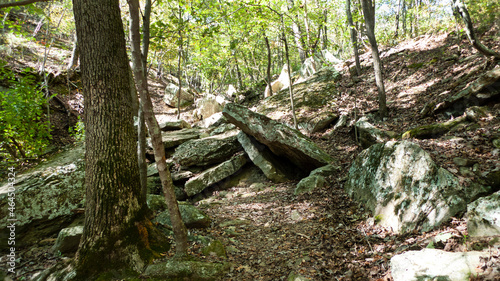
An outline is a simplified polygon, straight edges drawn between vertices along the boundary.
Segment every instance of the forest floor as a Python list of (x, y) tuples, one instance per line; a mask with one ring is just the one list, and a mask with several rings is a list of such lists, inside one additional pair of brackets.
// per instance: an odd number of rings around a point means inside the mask
[[(341, 167), (337, 174), (329, 178), (326, 186), (309, 194), (293, 196), (296, 182), (277, 184), (266, 181), (249, 185), (240, 185), (224, 191), (213, 190), (210, 197), (196, 204), (212, 218), (212, 226), (207, 229), (191, 229), (191, 236), (207, 236), (220, 241), (227, 247), (227, 258), (201, 255), (202, 242), (192, 242), (191, 253), (204, 261), (229, 261), (232, 265), (230, 271), (223, 280), (285, 280), (292, 271), (312, 280), (392, 280), (389, 265), (390, 258), (405, 251), (425, 248), (433, 237), (440, 233), (452, 233), (452, 238), (448, 242), (435, 245), (436, 248), (452, 251), (467, 251), (486, 241), (469, 239), (465, 219), (460, 217), (453, 218), (438, 229), (430, 232), (398, 235), (375, 224), (370, 212), (348, 198), (343, 189), (351, 163), (362, 149), (356, 142), (351, 128), (342, 128), (333, 132), (331, 128), (326, 131), (311, 136), (316, 143), (337, 160), (337, 165)], [(448, 34), (423, 35), (382, 51), (381, 55), (385, 69), (385, 83), (390, 116), (374, 125), (384, 129), (399, 132), (421, 125), (450, 120), (451, 116), (442, 115), (419, 118), (420, 112), (428, 101), (441, 101), (463, 89), (485, 72), (495, 67), (495, 62), (478, 54), (463, 36), (458, 44), (455, 36)], [(412, 140), (429, 152), (438, 165), (448, 170), (464, 180), (477, 180), (477, 175), (500, 167), (499, 154), (492, 147), (491, 140), (500, 136), (500, 104), (490, 104), (491, 116), (481, 119), (479, 128), (470, 130), (466, 127), (433, 139)], [(356, 107), (358, 117), (377, 108), (378, 104), (369, 51), (362, 56), (362, 71), (357, 78), (346, 73), (338, 85), (341, 101), (335, 111), (351, 114)], [(48, 237), (35, 247), (21, 251), (23, 269), (18, 280), (26, 280), (34, 273), (53, 264), (62, 258), (49, 252), (55, 237)], [(496, 25), (481, 36), (482, 42), (500, 53), (500, 26)], [(454, 157), (463, 157), (479, 163), (478, 170), (471, 174), (463, 175), (453, 161)], [(81, 111), (81, 94), (76, 91), (63, 100), (77, 111)], [(161, 94), (152, 94), (156, 98), (155, 109), (158, 114), (174, 115), (174, 110), (162, 105)], [(61, 133), (61, 143), (67, 142), (67, 136)], [(174, 254), (172, 250), (165, 254), (165, 259)], [(182, 118), (189, 116), (189, 112), (182, 112)], [(461, 141), (454, 141), (450, 136), (459, 137)], [(347, 64), (354, 65), (350, 59)]]

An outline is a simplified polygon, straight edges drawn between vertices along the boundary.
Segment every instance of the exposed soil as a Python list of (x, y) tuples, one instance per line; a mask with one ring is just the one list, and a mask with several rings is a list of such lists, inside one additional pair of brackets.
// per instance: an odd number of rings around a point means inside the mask
[[(448, 251), (464, 251), (474, 249), (490, 241), (468, 239), (465, 219), (458, 216), (432, 232), (397, 235), (376, 225), (369, 212), (346, 196), (342, 188), (351, 163), (362, 149), (355, 141), (354, 134), (350, 128), (330, 129), (311, 138), (336, 160), (341, 170), (329, 179), (326, 187), (298, 197), (293, 195), (296, 182), (277, 184), (267, 183), (237, 186), (225, 191), (212, 190), (210, 197), (197, 203), (213, 220), (211, 228), (191, 230), (193, 239), (191, 253), (202, 260), (232, 262), (231, 270), (223, 280), (285, 280), (292, 271), (314, 280), (392, 280), (389, 267), (390, 257), (405, 251), (425, 248), (435, 234), (446, 232), (453, 234), (451, 239), (434, 247)], [(402, 132), (420, 125), (444, 121), (455, 117), (445, 114), (420, 117), (420, 112), (428, 102), (439, 102), (463, 89), (485, 72), (495, 67), (497, 62), (477, 54), (463, 36), (458, 46), (455, 35), (439, 34), (422, 36), (381, 52), (385, 71), (385, 84), (390, 116), (374, 124), (383, 129)], [(481, 173), (500, 167), (499, 150), (491, 146), (492, 139), (500, 137), (500, 105), (493, 103), (489, 105), (490, 116), (480, 119), (480, 127), (472, 130), (467, 126), (433, 139), (413, 140), (430, 153), (438, 165), (447, 169), (462, 179), (476, 181)], [(360, 116), (377, 110), (376, 90), (369, 52), (362, 56), (362, 71), (358, 77), (345, 75), (337, 87), (341, 100), (332, 111)], [(22, 250), (18, 280), (26, 280), (35, 273), (63, 258), (48, 252), (56, 237), (48, 237), (32, 248)], [(207, 236), (221, 241), (227, 248), (227, 259), (201, 255), (202, 244), (196, 237)], [(482, 38), (485, 45), (499, 52), (500, 26), (493, 26)], [(475, 161), (478, 165), (472, 174), (462, 174), (452, 159), (459, 156)], [(161, 103), (161, 91), (153, 91), (155, 112), (175, 119), (175, 111)], [(82, 111), (81, 96), (74, 88), (67, 97), (63, 101), (78, 113)], [(499, 252), (497, 248), (491, 255), (492, 260), (477, 271), (480, 275), (500, 266)], [(70, 122), (61, 115), (51, 121), (63, 129)], [(67, 141), (67, 135), (61, 133), (54, 137), (61, 144)], [(241, 220), (228, 226), (220, 226), (222, 222)], [(189, 112), (182, 112), (182, 118), (189, 119)], [(165, 259), (173, 255), (171, 251), (165, 254)], [(346, 65), (354, 66), (351, 59)]]

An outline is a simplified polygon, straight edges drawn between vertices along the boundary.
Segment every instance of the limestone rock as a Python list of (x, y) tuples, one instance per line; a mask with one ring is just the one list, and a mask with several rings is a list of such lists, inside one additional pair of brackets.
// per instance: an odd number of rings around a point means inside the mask
[(196, 101), (196, 109), (194, 113), (194, 117), (195, 116), (200, 120), (202, 120), (208, 118), (214, 114), (222, 111), (223, 107), (216, 99), (215, 97), (205, 97)]
[(326, 182), (325, 178), (323, 176), (319, 175), (311, 175), (305, 178), (304, 178), (298, 183), (294, 192), (295, 195), (297, 195), (309, 192), (317, 188), (320, 188), (325, 186)]
[(477, 274), (477, 269), (481, 265), (480, 257), (490, 255), (486, 252), (449, 252), (433, 249), (424, 249), (420, 251), (409, 251), (391, 258), (391, 273), (394, 281), (446, 280), (455, 281), (466, 281), (473, 275)]
[(188, 167), (193, 165), (200, 166), (206, 166), (212, 164), (221, 163), (242, 149), (240, 144), (237, 139), (238, 130), (234, 130), (224, 134), (212, 136), (197, 140), (190, 140), (177, 147), (173, 156), (173, 160), (180, 165)]
[(500, 191), (489, 196), (480, 198), (468, 205), (467, 218), (467, 227), (469, 235), (473, 237), (492, 236), (496, 235), (500, 235)]
[(269, 150), (266, 146), (259, 143), (252, 137), (250, 137), (243, 132), (240, 132), (237, 137), (240, 143), (252, 162), (258, 167), (260, 168), (266, 177), (274, 182), (282, 182), (286, 181), (290, 177), (287, 174), (287, 167), (279, 162), (279, 161)]
[[(84, 197), (85, 193), (84, 184), (84, 154), (85, 150), (83, 144), (78, 146), (65, 149), (63, 152), (57, 154), (47, 161), (38, 165), (33, 169), (20, 174), (16, 174), (15, 191), (15, 212), (16, 224), (19, 232), (19, 227), (28, 225), (36, 221), (42, 225), (42, 228), (49, 225), (48, 221), (57, 220), (74, 216), (73, 210), (84, 206)], [(0, 229), (4, 229), (8, 225), (7, 220), (10, 216), (8, 208), (9, 190), (8, 182), (4, 182), (0, 184)], [(55, 224), (57, 233), (63, 226), (61, 222)]]
[(223, 117), (222, 112), (218, 112), (213, 114), (209, 117), (207, 118), (205, 118), (197, 123), (197, 125), (203, 128), (216, 127), (217, 127), (225, 123), (227, 123), (227, 121), (225, 117)]
[[(169, 107), (177, 108), (178, 104), (178, 89), (179, 89), (178, 85), (172, 84), (170, 84), (165, 88), (163, 100)], [(180, 100), (180, 104), (181, 108), (183, 108), (193, 104), (194, 100), (194, 95), (188, 92), (188, 90), (183, 88), (181, 91)]]
[[(189, 140), (196, 139), (200, 138), (200, 136), (203, 132), (202, 130), (194, 128), (190, 128), (192, 129), (183, 129), (175, 131), (163, 132), (162, 133), (162, 139), (165, 149), (175, 147)], [(150, 138), (147, 139), (148, 145), (150, 147), (152, 147), (151, 140)]]
[(365, 148), (367, 148), (376, 143), (382, 143), (387, 141), (391, 138), (389, 134), (379, 129), (370, 123), (369, 124), (368, 118), (364, 117), (358, 120), (355, 125), (357, 129), (360, 144)]
[(307, 281), (311, 279), (306, 278), (299, 274), (294, 272), (291, 272), (287, 278), (287, 281)]
[(332, 123), (336, 120), (338, 119), (338, 115), (330, 112), (320, 112), (320, 113), (316, 115), (312, 118), (305, 122), (297, 124), (299, 128), (309, 134), (316, 133), (321, 131), (325, 129)]
[(202, 249), (202, 252), (205, 256), (214, 255), (218, 257), (222, 257), (225, 258), (227, 257), (226, 252), (226, 250), (223, 244), (218, 240), (213, 240), (215, 241), (210, 241), (210, 242), (207, 246)]
[[(277, 93), (281, 90), (285, 88), (289, 87), (290, 83), (288, 72), (288, 68), (287, 64), (284, 64), (284, 65), (279, 76), (277, 80), (276, 80), (271, 83), (272, 93), (272, 94), (276, 94)], [(266, 98), (270, 96), (271, 96), (271, 94), (268, 87), (267, 86), (264, 93), (264, 97)]]
[(331, 157), (314, 144), (312, 141), (296, 130), (276, 121), (272, 120), (265, 116), (254, 112), (242, 106), (234, 104), (227, 104), (223, 111), (224, 116), (232, 123), (239, 127), (243, 132), (254, 137), (259, 142), (267, 146), (275, 155), (289, 159), (295, 165), (302, 168), (305, 172), (309, 172), (317, 168), (325, 165), (333, 161)]
[(178, 120), (176, 121), (169, 121), (163, 122), (159, 124), (160, 130), (165, 131), (171, 131), (183, 129), (190, 129), (191, 127), (191, 125), (185, 121), (183, 120)]
[(181, 261), (169, 260), (169, 261), (152, 264), (148, 266), (143, 274), (144, 277), (157, 280), (179, 280), (202, 281), (213, 281), (220, 280), (229, 269), (230, 265), (226, 263), (222, 264), (196, 261)]
[(64, 253), (75, 253), (77, 250), (79, 245), (80, 239), (83, 233), (83, 226), (75, 226), (73, 227), (65, 228), (60, 231), (54, 246), (52, 247), (52, 251), (55, 253), (59, 252)]
[(187, 181), (184, 188), (185, 191), (188, 196), (192, 196), (199, 193), (209, 186), (214, 184), (232, 175), (238, 171), (247, 161), (245, 155), (241, 154), (232, 157), (231, 159), (220, 164), (203, 172)]
[[(194, 206), (186, 202), (178, 202), (181, 217), (187, 228), (205, 228), (210, 226), (211, 221), (209, 217), (201, 211)], [(153, 221), (161, 224), (171, 226), (170, 214), (167, 209), (157, 215)]]
[(383, 226), (390, 227), (397, 233), (405, 233), (415, 230), (428, 231), (438, 226), (455, 214), (466, 210), (466, 204), (476, 197), (481, 193), (488, 192), (489, 188), (477, 185), (463, 186), (456, 177), (446, 170), (437, 166), (426, 152), (417, 145), (408, 141), (395, 142), (391, 141), (384, 144), (376, 144), (360, 153), (351, 166), (345, 188), (348, 195), (354, 199), (365, 204), (372, 212), (374, 216), (380, 218), (380, 222)]
[(321, 167), (314, 170), (310, 173), (310, 176), (319, 175), (325, 177), (331, 176), (336, 172), (340, 170), (340, 168), (331, 164)]
[(148, 206), (153, 212), (166, 210), (167, 208), (165, 197), (161, 195), (149, 194), (147, 196), (147, 204)]

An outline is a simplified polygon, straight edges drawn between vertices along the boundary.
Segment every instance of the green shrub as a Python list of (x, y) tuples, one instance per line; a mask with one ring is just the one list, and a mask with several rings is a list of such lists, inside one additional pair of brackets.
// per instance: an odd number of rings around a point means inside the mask
[(17, 74), (7, 68), (5, 62), (0, 61), (0, 79), (3, 85), (7, 85), (9, 88), (0, 88), (0, 153), (8, 154), (7, 158), (14, 160), (22, 158), (38, 156), (48, 144), (50, 139), (50, 130), (48, 122), (44, 121), (43, 106), (46, 101), (42, 92), (38, 86), (35, 77), (29, 73), (33, 70), (28, 68), (24, 69), (21, 73)]

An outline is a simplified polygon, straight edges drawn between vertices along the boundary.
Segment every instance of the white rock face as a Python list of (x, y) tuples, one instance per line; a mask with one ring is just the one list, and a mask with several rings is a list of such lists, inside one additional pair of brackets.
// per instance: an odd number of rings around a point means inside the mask
[[(290, 86), (290, 81), (288, 73), (288, 68), (286, 63), (283, 67), (281, 72), (277, 80), (273, 81), (271, 84), (273, 94), (275, 94), (281, 90)], [(264, 93), (264, 97), (268, 97), (272, 95), (271, 94), (268, 87), (267, 86)]]
[(394, 281), (415, 281), (436, 280), (459, 281), (468, 281), (472, 274), (477, 274), (476, 268), (481, 264), (480, 257), (484, 257), (490, 255), (486, 252), (446, 252), (441, 250), (431, 249), (424, 249), (420, 251), (410, 251), (393, 257), (390, 262), (391, 268), (391, 273)]
[(392, 228), (396, 233), (405, 233), (415, 230), (428, 231), (438, 226), (455, 214), (466, 210), (466, 204), (482, 192), (487, 192), (486, 188), (478, 185), (466, 186), (461, 184), (457, 177), (434, 163), (428, 153), (415, 144), (408, 141), (395, 142), (391, 141), (386, 143), (375, 144), (358, 155), (349, 171), (349, 177), (345, 187), (347, 194), (359, 202), (365, 204), (380, 221), (381, 225)]
[(468, 219), (467, 224), (469, 236), (478, 237), (500, 235), (500, 191), (489, 196), (480, 198), (468, 205), (468, 209), (467, 216)]

